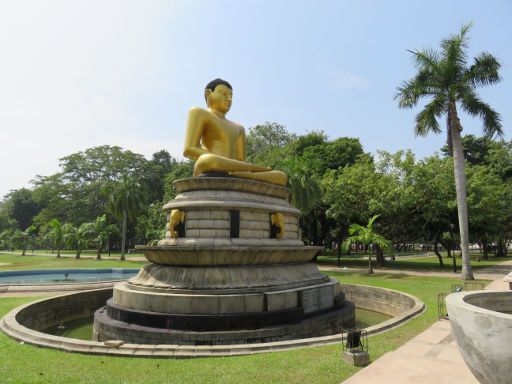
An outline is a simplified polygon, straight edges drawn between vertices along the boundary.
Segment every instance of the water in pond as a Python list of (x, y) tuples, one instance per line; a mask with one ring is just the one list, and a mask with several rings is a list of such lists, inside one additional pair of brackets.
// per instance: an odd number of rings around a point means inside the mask
[(107, 281), (124, 280), (134, 276), (138, 273), (139, 269), (127, 268), (111, 268), (107, 269), (70, 269), (48, 270), (34, 270), (4, 271), (0, 272), (0, 285), (5, 284), (13, 285), (14, 284), (30, 284), (34, 285), (55, 284), (81, 283)]
[(57, 326), (54, 326), (42, 331), (42, 332), (54, 335), (59, 336), (78, 339), (92, 341), (93, 319), (88, 317), (69, 321)]
[(355, 324), (355, 328), (363, 329), (373, 325), (378, 324), (393, 317), (382, 313), (361, 308), (356, 308), (355, 313), (355, 317), (356, 319)]
[[(62, 326), (55, 326), (45, 330), (43, 332), (54, 335), (90, 341), (92, 338), (93, 318), (84, 318), (62, 323)], [(356, 321), (355, 328), (366, 328), (372, 325), (378, 324), (391, 318), (391, 316), (381, 313), (360, 308), (356, 308)]]

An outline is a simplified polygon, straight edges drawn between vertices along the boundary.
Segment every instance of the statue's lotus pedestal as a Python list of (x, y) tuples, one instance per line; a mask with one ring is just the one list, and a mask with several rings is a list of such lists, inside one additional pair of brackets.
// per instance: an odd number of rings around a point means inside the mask
[[(311, 260), (321, 248), (303, 246), (298, 229), (298, 211), (288, 203), (288, 189), (261, 182), (227, 177), (199, 177), (175, 181), (174, 186), (178, 193), (176, 198), (164, 206), (168, 219), (166, 239), (161, 240), (157, 246), (139, 246), (151, 264), (144, 266), (136, 277), (115, 285), (112, 298), (95, 315), (94, 336), (98, 341), (116, 339), (134, 343), (163, 344), (193, 344), (202, 345), (268, 342), (335, 334), (354, 324), (354, 305), (345, 301), (338, 282), (320, 273)], [(171, 212), (182, 214), (183, 222), (176, 226), (169, 223)], [(276, 225), (275, 214), (279, 214), (284, 233)], [(171, 232), (176, 230), (180, 237), (172, 239)]]

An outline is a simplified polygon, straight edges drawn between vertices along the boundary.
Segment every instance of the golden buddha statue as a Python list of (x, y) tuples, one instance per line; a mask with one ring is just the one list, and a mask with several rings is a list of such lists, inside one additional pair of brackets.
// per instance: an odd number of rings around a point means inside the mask
[(287, 184), (287, 175), (280, 171), (276, 171), (266, 167), (245, 162), (245, 132), (242, 126), (225, 118), (226, 113), (230, 110), (232, 99), (232, 88), (229, 83), (221, 79), (216, 79), (207, 84), (205, 91), (205, 97), (208, 109), (196, 107), (192, 108), (189, 113), (186, 131), (184, 151), (184, 156), (195, 161), (193, 176), (210, 173), (219, 173), (237, 177), (256, 180), (283, 186)]

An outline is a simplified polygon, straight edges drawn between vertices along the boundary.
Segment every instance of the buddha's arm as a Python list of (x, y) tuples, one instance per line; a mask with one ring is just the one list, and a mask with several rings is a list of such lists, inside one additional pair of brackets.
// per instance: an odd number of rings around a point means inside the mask
[(246, 139), (245, 131), (243, 127), (241, 127), (241, 132), (236, 142), (236, 159), (241, 161), (245, 161), (245, 157)]
[(186, 130), (184, 150), (183, 155), (188, 158), (193, 160), (197, 160), (200, 156), (204, 154), (210, 153), (202, 148), (201, 147), (200, 142), (203, 135), (204, 127), (206, 123), (206, 117), (205, 111), (197, 107), (193, 107), (189, 112)]

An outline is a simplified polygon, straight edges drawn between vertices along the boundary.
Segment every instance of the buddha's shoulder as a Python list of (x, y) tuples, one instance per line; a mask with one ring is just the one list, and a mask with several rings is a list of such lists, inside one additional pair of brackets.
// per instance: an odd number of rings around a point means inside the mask
[(197, 107), (191, 107), (189, 111), (189, 115), (203, 115), (201, 114), (211, 115), (211, 112), (208, 110), (203, 108)]

